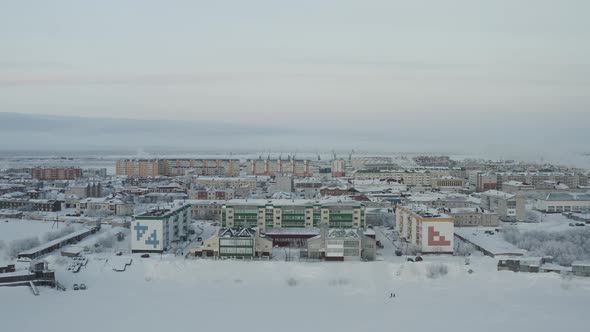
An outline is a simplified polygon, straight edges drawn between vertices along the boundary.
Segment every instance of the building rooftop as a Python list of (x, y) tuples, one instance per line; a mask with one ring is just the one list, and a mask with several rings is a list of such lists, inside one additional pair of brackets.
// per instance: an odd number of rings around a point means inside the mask
[(513, 194), (508, 193), (496, 190), (489, 190), (484, 192), (483, 191), (482, 195), (490, 197), (505, 199), (510, 199), (515, 197), (515, 195)]
[(590, 193), (558, 193), (552, 192), (554, 193), (549, 193), (545, 199), (545, 200), (550, 201), (590, 201)]
[(437, 209), (429, 207), (425, 205), (419, 204), (409, 204), (402, 206), (406, 209), (424, 218), (451, 218), (450, 216), (446, 214), (441, 212)]

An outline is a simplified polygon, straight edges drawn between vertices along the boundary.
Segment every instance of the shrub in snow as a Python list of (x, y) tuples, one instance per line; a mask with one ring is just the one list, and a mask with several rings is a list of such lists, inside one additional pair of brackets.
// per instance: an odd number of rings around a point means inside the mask
[(590, 227), (578, 228), (560, 232), (530, 231), (522, 233), (515, 227), (506, 227), (503, 232), (504, 238), (506, 241), (528, 251), (531, 256), (552, 256), (555, 262), (562, 265), (569, 265), (576, 260), (586, 260), (590, 259)]
[(54, 262), (57, 266), (58, 265), (62, 266), (68, 264), (69, 260), (66, 257), (60, 256), (56, 258)]
[(21, 252), (35, 247), (40, 245), (40, 240), (36, 237), (28, 237), (30, 238), (26, 238), (12, 241), (8, 246), (7, 251), (7, 253), (12, 257), (16, 257)]
[(426, 275), (428, 278), (435, 279), (445, 275), (448, 274), (448, 268), (446, 265), (442, 264), (432, 264), (427, 267), (427, 271)]
[(287, 281), (287, 284), (292, 287), (297, 286), (298, 284), (297, 280), (293, 278), (289, 278)]
[(104, 248), (113, 248), (114, 244), (114, 240), (113, 236), (107, 234), (97, 239), (96, 243), (101, 247)]
[(44, 242), (48, 242), (54, 240), (72, 233), (76, 230), (74, 227), (67, 227), (54, 231), (46, 233), (43, 238)]
[(472, 244), (459, 240), (455, 240), (454, 245), (454, 255), (459, 256), (469, 256), (476, 252), (478, 250)]

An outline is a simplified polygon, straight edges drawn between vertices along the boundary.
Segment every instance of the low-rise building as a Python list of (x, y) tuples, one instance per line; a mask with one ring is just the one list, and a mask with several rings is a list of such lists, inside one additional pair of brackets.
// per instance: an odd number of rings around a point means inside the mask
[(273, 244), (272, 240), (259, 232), (256, 228), (241, 228), (222, 228), (212, 237), (204, 241), (202, 246), (194, 249), (190, 250), (189, 254), (194, 256), (207, 257), (236, 258), (240, 259), (258, 257), (272, 257), (272, 252)]
[(504, 192), (511, 193), (517, 193), (523, 191), (527, 191), (534, 190), (536, 186), (529, 184), (520, 181), (510, 180), (511, 181), (504, 182), (502, 185), (502, 189)]
[(82, 214), (86, 216), (100, 217), (111, 216), (132, 216), (134, 212), (134, 206), (133, 202), (123, 200), (125, 199), (109, 196), (111, 197), (97, 198), (87, 198), (79, 201), (76, 205), (76, 211), (78, 214)]
[(471, 207), (467, 208), (456, 208), (446, 209), (446, 211), (449, 215), (453, 217), (455, 226), (458, 227), (471, 227), (476, 226), (495, 227), (499, 225), (499, 217), (497, 213), (477, 207), (474, 208)]
[(34, 199), (14, 199), (0, 198), (0, 209), (7, 209), (27, 211), (34, 211), (55, 212), (61, 210), (61, 203), (56, 200)]
[(139, 215), (134, 216), (134, 220), (131, 224), (131, 248), (132, 252), (162, 252), (171, 248), (173, 243), (180, 241), (186, 240), (188, 232), (188, 227), (191, 220), (191, 209), (189, 205), (180, 203), (176, 203), (168, 208), (155, 209)]
[(376, 239), (363, 235), (363, 231), (358, 229), (322, 229), (322, 233), (307, 240), (307, 252), (308, 258), (317, 259), (322, 259), (330, 261), (370, 260), (374, 260), (376, 256)]
[(548, 213), (575, 212), (586, 212), (590, 211), (590, 193), (567, 193), (551, 192), (543, 199), (538, 200), (535, 206), (537, 210)]
[(481, 194), (481, 202), (480, 206), (485, 209), (498, 213), (500, 220), (507, 221), (524, 221), (526, 217), (525, 204), (526, 206), (526, 199), (524, 196), (512, 194), (495, 190), (489, 190)]
[(587, 262), (581, 261), (576, 261), (572, 263), (572, 273), (577, 276), (588, 277), (590, 277), (590, 261), (585, 261)]
[(406, 206), (396, 205), (396, 211), (397, 231), (402, 239), (414, 245), (423, 253), (452, 253), (454, 249), (453, 245), (454, 237), (454, 221), (452, 217), (437, 210), (423, 205), (415, 204), (405, 205)]

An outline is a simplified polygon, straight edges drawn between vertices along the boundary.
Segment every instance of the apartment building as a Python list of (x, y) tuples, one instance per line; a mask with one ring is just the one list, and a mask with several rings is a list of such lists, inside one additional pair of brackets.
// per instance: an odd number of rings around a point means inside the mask
[(192, 182), (195, 187), (204, 188), (215, 188), (219, 189), (234, 188), (240, 188), (245, 187), (254, 190), (258, 187), (263, 187), (270, 178), (262, 176), (240, 177), (206, 177), (200, 176), (193, 179)]
[(163, 161), (164, 163), (164, 175), (171, 176), (179, 176), (189, 174), (204, 176), (238, 177), (240, 174), (240, 159), (167, 159)]
[(214, 189), (204, 188), (202, 189), (195, 189), (189, 191), (189, 199), (204, 200), (230, 200), (235, 198), (235, 189)]
[(43, 180), (48, 180), (52, 181), (57, 180), (75, 180), (81, 178), (82, 172), (80, 168), (74, 167), (36, 167), (31, 169), (31, 174), (34, 179)]
[(455, 191), (462, 190), (465, 185), (465, 180), (460, 178), (455, 178), (451, 176), (442, 176), (444, 177), (436, 178), (432, 179), (431, 188), (443, 191)]
[(188, 229), (191, 219), (191, 209), (189, 205), (179, 202), (166, 208), (154, 209), (139, 215), (134, 216), (134, 220), (131, 224), (131, 248), (132, 252), (162, 252), (171, 248), (173, 243), (186, 240)]
[(232, 200), (225, 203), (222, 207), (222, 226), (227, 227), (258, 227), (263, 234), (267, 228), (303, 228), (318, 227), (341, 228), (365, 228), (365, 205), (354, 201), (320, 201), (298, 200)]
[(341, 177), (345, 176), (346, 167), (346, 163), (345, 160), (341, 159), (333, 159), (331, 163), (331, 171), (332, 177)]
[(0, 198), (0, 209), (6, 209), (28, 211), (36, 211), (55, 212), (61, 210), (61, 202), (54, 200), (36, 199), (4, 198)]
[(86, 216), (96, 217), (117, 216), (132, 216), (134, 212), (134, 206), (133, 202), (123, 200), (119, 198), (110, 197), (98, 198), (91, 197), (93, 198), (87, 198), (80, 201), (76, 204), (76, 212)]
[(454, 225), (457, 227), (473, 227), (477, 226), (490, 227), (495, 227), (499, 225), (499, 217), (498, 213), (483, 209), (478, 207), (473, 208), (469, 207), (467, 208), (457, 208), (445, 209), (446, 213), (453, 217), (454, 221)]
[(497, 174), (493, 173), (472, 172), (469, 177), (470, 183), (474, 184), (476, 192), (483, 192), (489, 190), (494, 190), (498, 189), (498, 178)]
[(525, 221), (526, 217), (525, 204), (526, 206), (526, 198), (523, 196), (495, 190), (489, 190), (482, 193), (480, 206), (485, 209), (498, 213), (500, 220), (507, 221)]
[(84, 184), (73, 184), (67, 187), (65, 191), (65, 196), (68, 197), (75, 196), (79, 198), (98, 197), (102, 197), (102, 187), (101, 183), (88, 183)]
[(392, 170), (394, 171), (386, 170), (377, 171), (367, 170), (359, 170), (354, 172), (353, 173), (353, 179), (376, 179), (386, 181), (395, 181), (410, 186), (417, 186), (430, 187), (435, 179), (451, 176), (449, 170)]
[(120, 176), (137, 177), (156, 177), (160, 175), (164, 175), (164, 164), (161, 160), (155, 159), (124, 159), (116, 161), (116, 175)]
[(255, 159), (251, 159), (247, 161), (248, 169), (248, 174), (253, 175), (275, 176), (280, 175), (291, 175), (301, 177), (312, 177), (312, 165), (309, 160), (289, 158), (287, 159), (261, 159), (263, 158)]
[(439, 210), (418, 204), (403, 205), (396, 205), (396, 228), (401, 238), (414, 245), (423, 253), (452, 253), (454, 249), (453, 243), (454, 239), (454, 219), (449, 215), (440, 212)]

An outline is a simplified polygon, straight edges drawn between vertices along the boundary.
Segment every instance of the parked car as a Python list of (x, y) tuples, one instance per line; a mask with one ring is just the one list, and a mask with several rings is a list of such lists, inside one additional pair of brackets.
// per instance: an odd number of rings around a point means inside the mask
[(416, 256), (415, 261), (415, 262), (419, 262), (423, 261), (423, 258), (420, 256)]
[(197, 241), (201, 242), (199, 241), (202, 241), (202, 237), (198, 237), (197, 240)]
[(151, 256), (147, 253), (143, 254), (142, 253), (141, 258), (148, 258)]
[(398, 250), (395, 250), (395, 255), (398, 256), (402, 256), (403, 253), (402, 252), (400, 249), (396, 249)]
[(78, 284), (74, 284), (73, 287), (74, 290), (79, 290), (79, 285)]
[(122, 256), (122, 252), (120, 251), (118, 252), (116, 252), (116, 256)]
[(577, 223), (574, 225), (579, 226), (585, 226), (585, 223), (583, 223), (579, 222), (581, 223)]
[(79, 285), (80, 290), (86, 290), (87, 288), (85, 284), (80, 284), (80, 287)]
[(569, 227), (570, 226), (572, 227), (576, 225), (573, 223), (569, 223)]

